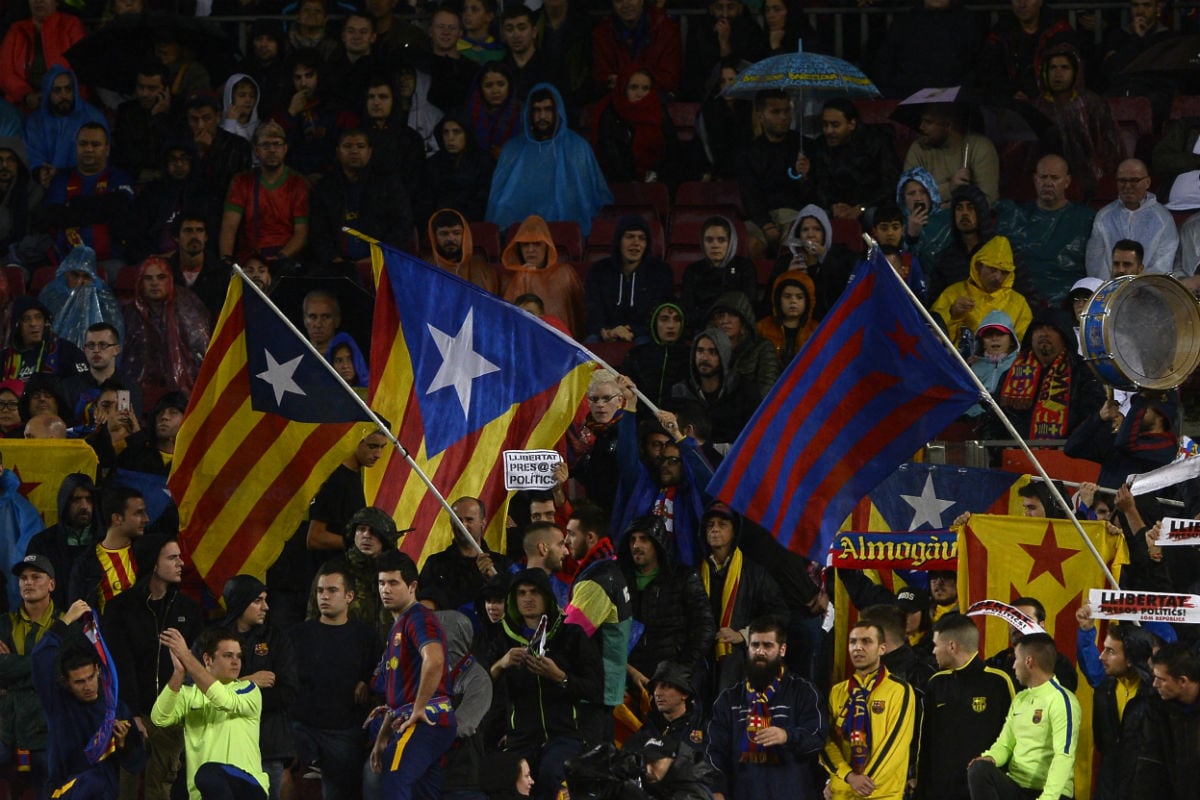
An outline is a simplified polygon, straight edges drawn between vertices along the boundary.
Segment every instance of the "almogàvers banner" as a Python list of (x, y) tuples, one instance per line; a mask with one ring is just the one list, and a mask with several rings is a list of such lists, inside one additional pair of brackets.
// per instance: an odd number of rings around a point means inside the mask
[(957, 533), (946, 530), (928, 531), (897, 533), (877, 533), (843, 532), (836, 535), (831, 546), (832, 565), (836, 567), (856, 569), (880, 569), (957, 570), (958, 558)]

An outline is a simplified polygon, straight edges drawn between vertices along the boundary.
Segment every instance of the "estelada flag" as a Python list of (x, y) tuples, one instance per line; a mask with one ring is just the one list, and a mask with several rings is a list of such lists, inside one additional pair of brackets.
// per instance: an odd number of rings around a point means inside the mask
[(769, 393), (711, 480), (708, 491), (769, 530), (787, 547), (823, 564), (831, 539), (857, 502), (980, 397), (973, 380), (922, 318), (892, 267), (877, 249)]
[[(1059, 651), (1075, 661), (1077, 625), (1074, 612), (1087, 601), (1089, 588), (1107, 585), (1103, 571), (1069, 520), (1010, 516), (974, 515), (960, 533), (958, 584), (960, 604), (964, 608), (976, 602), (991, 599), (1009, 603), (1022, 595), (1038, 599), (1046, 609), (1045, 629), (1054, 637)], [(1082, 678), (1076, 691), (1082, 712), (1075, 776), (1075, 796), (1087, 798), (1090, 775), (1092, 689)], [(1083, 528), (1116, 578), (1120, 578), (1121, 566), (1130, 562), (1124, 535), (1108, 533), (1104, 521), (1080, 521)], [(987, 616), (983, 625), (979, 651), (988, 657), (1008, 647), (1008, 625), (997, 617)]]
[(335, 376), (257, 292), (243, 287), (242, 279), (234, 275), (178, 435), (168, 485), (179, 509), (181, 549), (211, 590), (219, 596), (228, 578), (241, 573), (262, 577), (306, 515), (309, 503), (325, 480), (375, 426), (353, 425), (368, 418)]
[(77, 439), (59, 440), (39, 439), (35, 440), (10, 439), (0, 442), (0, 450), (5, 468), (12, 470), (20, 479), (19, 491), (39, 512), (47, 527), (58, 523), (57, 496), (63, 480), (70, 473), (82, 473), (95, 480), (97, 474), (98, 460), (95, 452), (85, 441)]
[[(465, 495), (483, 500), (491, 519), (486, 538), (495, 547), (500, 547), (506, 520), (502, 457), (504, 450), (552, 449), (562, 437), (585, 393), (594, 366), (589, 355), (563, 335), (526, 312), (437, 267), (384, 245), (371, 245), (378, 285), (372, 338), (370, 395), (373, 407), (397, 426), (397, 437), (449, 503)], [(368, 502), (392, 514), (401, 528), (414, 528), (402, 541), (402, 549), (418, 560), (449, 545), (453, 536), (441, 505), (403, 458), (390, 451), (364, 478)]]

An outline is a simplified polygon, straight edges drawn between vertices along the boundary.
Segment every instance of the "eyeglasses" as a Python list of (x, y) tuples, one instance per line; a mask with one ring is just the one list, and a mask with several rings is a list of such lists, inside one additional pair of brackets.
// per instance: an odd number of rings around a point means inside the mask
[(680, 464), (682, 460), (680, 456), (661, 456), (656, 459), (658, 464), (663, 465), (672, 465), (672, 466)]
[(589, 395), (587, 398), (590, 403), (595, 404), (606, 404), (611, 402), (621, 396), (615, 394), (613, 395), (604, 396), (594, 395)]
[(104, 352), (112, 348), (118, 346), (114, 343), (100, 342), (85, 342), (83, 349), (86, 351), (97, 351)]
[(0, 411), (12, 411), (18, 409), (19, 405), (18, 401), (0, 401)]

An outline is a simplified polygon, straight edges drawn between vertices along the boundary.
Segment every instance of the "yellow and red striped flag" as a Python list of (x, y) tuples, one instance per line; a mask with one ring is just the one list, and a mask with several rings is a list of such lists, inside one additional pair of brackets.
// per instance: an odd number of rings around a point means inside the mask
[[(438, 268), (387, 246), (372, 244), (372, 257), (378, 284), (372, 341), (370, 394), (373, 409), (398, 425), (397, 437), (448, 502), (463, 496), (479, 497), (492, 517), (486, 536), (493, 548), (502, 549), (507, 500), (502, 471), (503, 450), (552, 449), (563, 435), (585, 393), (594, 366), (587, 352), (531, 315)], [(442, 506), (403, 458), (391, 451), (363, 477), (368, 502), (392, 514), (401, 528), (414, 528), (402, 541), (402, 549), (421, 563), (428, 554), (447, 547), (453, 538)]]
[(367, 418), (321, 358), (311, 350), (265, 298), (235, 275), (230, 284), (225, 302), (179, 432), (168, 486), (179, 508), (181, 547), (207, 585), (219, 596), (227, 578), (241, 573), (262, 577), (306, 515), (309, 503), (325, 480), (375, 426), (355, 431), (355, 424)]

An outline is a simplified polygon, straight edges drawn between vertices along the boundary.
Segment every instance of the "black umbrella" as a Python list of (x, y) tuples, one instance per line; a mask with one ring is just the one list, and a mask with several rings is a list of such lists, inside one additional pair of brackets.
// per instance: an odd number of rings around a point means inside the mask
[(290, 276), (279, 278), (269, 298), (303, 334), (303, 300), (308, 293), (315, 290), (324, 290), (336, 297), (340, 306), (341, 318), (340, 330), (347, 332), (353, 337), (364, 355), (369, 359), (373, 313), (375, 298), (357, 283), (345, 277), (310, 277)]
[(124, 15), (114, 19), (106, 26), (87, 36), (68, 50), (65, 56), (82, 82), (94, 88), (103, 88), (126, 94), (133, 93), (138, 68), (153, 59), (155, 42), (168, 35), (207, 69), (215, 82), (227, 76), (236, 62), (237, 52), (234, 43), (215, 26), (193, 19), (171, 19), (150, 15)]
[(1125, 74), (1146, 73), (1168, 73), (1191, 72), (1200, 70), (1200, 35), (1188, 34), (1170, 37), (1150, 47), (1136, 57), (1120, 71)]
[(924, 106), (935, 104), (952, 104), (964, 109), (967, 115), (966, 130), (985, 134), (997, 144), (1010, 141), (1039, 141), (1052, 125), (1051, 121), (1030, 103), (1008, 98), (986, 95), (964, 87), (923, 89), (899, 102), (889, 118), (918, 131)]

